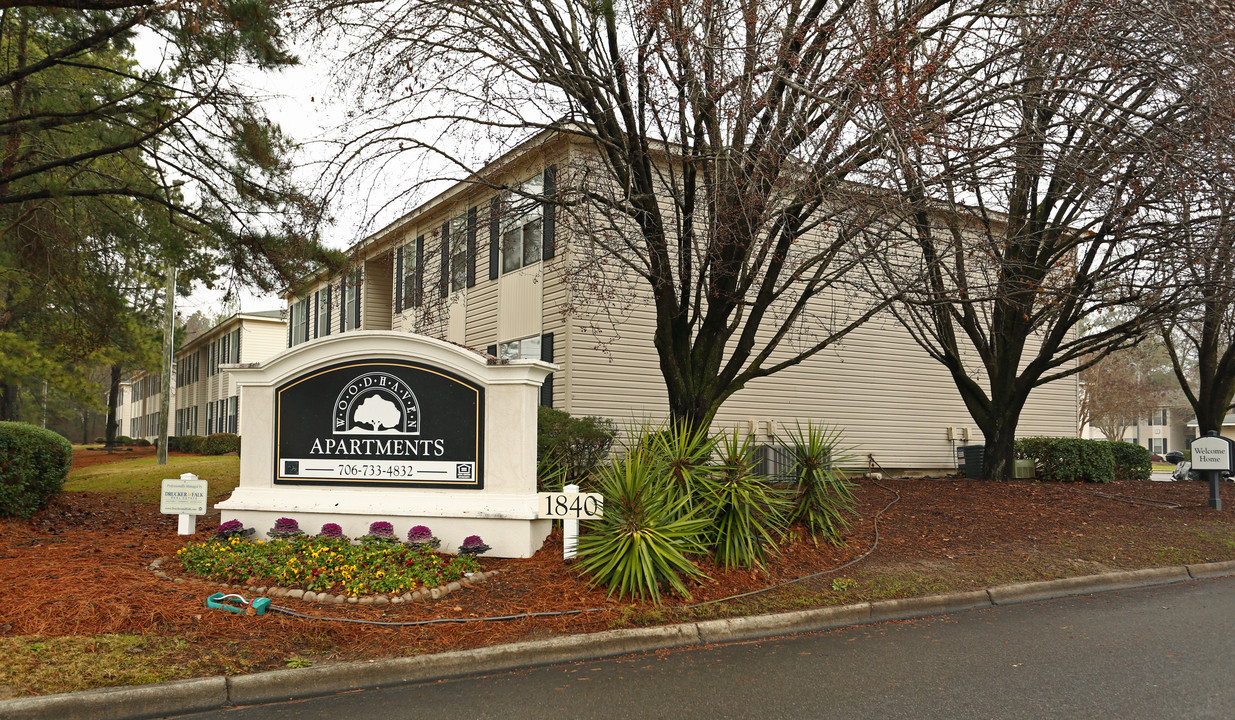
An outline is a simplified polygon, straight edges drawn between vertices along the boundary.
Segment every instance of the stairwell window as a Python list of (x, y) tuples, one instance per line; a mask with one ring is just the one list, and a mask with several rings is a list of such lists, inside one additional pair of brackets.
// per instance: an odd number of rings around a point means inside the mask
[(527, 338), (506, 342), (499, 345), (498, 357), (502, 360), (530, 359), (541, 360), (541, 336), (535, 336)]
[(543, 178), (538, 174), (505, 196), (505, 212), (502, 221), (502, 273), (511, 272), (540, 262), (543, 243), (543, 210), (539, 197), (543, 192)]

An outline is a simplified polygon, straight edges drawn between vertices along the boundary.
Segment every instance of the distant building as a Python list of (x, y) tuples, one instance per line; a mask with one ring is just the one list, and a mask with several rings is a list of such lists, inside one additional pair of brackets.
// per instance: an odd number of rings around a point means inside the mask
[[(227, 370), (219, 367), (226, 364), (260, 362), (276, 354), (285, 347), (287, 324), (280, 309), (249, 313), (237, 313), (209, 329), (189, 338), (175, 356), (172, 400), (168, 405), (172, 410), (169, 435), (208, 435), (221, 432), (239, 433), (239, 399), (236, 386)], [(152, 440), (158, 437), (161, 396), (160, 377), (141, 371), (122, 384), (118, 417), (120, 434)]]
[[(1136, 424), (1127, 426), (1121, 440), (1146, 447), (1152, 453), (1160, 455), (1176, 450), (1187, 450), (1196, 435), (1197, 424), (1194, 415), (1188, 407), (1159, 407), (1150, 412), (1147, 417), (1140, 418)], [(1102, 431), (1091, 425), (1087, 425), (1082, 428), (1081, 434), (1083, 438), (1104, 440), (1108, 439)], [(1235, 416), (1228, 416), (1228, 422), (1235, 424)]]

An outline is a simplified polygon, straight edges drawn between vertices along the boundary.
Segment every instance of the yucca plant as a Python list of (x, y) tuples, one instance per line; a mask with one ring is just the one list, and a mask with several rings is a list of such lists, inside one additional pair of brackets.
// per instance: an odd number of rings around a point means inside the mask
[(841, 447), (842, 437), (839, 429), (808, 423), (804, 429), (799, 423), (785, 438), (777, 438), (780, 444), (793, 458), (793, 476), (797, 486), (790, 518), (790, 523), (799, 522), (817, 539), (822, 537), (838, 545), (843, 532), (850, 524), (849, 516), (855, 514), (857, 503), (852, 484), (839, 469), (839, 465), (850, 460), (846, 449)]
[(594, 584), (607, 586), (610, 595), (634, 595), (660, 603), (660, 588), (667, 585), (682, 596), (690, 596), (682, 578), (701, 578), (705, 576), (686, 556), (706, 553), (705, 537), (710, 518), (697, 516), (689, 507), (688, 498), (660, 472), (662, 466), (647, 450), (633, 447), (622, 458), (613, 460), (601, 468), (596, 478), (596, 488), (605, 497), (604, 518), (588, 522), (587, 533), (579, 538), (577, 548), (580, 566)]
[(787, 526), (788, 515), (792, 505), (784, 493), (770, 486), (766, 479), (754, 473), (755, 451), (750, 435), (742, 437), (736, 429), (731, 433), (718, 437), (717, 447), (721, 462), (703, 481), (707, 503), (713, 520), (709, 533), (709, 541), (717, 561), (726, 568), (758, 566), (763, 567), (770, 548), (774, 548)]
[(678, 488), (684, 493), (691, 506), (700, 498), (702, 487), (713, 470), (712, 466), (716, 447), (716, 440), (708, 435), (708, 428), (691, 428), (687, 423), (672, 423), (656, 432), (644, 432), (641, 444), (650, 449), (655, 458), (661, 465), (661, 472)]

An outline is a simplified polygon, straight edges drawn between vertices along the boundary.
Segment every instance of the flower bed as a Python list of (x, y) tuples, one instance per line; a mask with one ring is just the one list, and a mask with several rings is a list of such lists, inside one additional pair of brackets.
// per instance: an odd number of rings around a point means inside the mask
[(369, 593), (401, 593), (421, 587), (435, 587), (461, 578), (465, 573), (479, 571), (479, 563), (469, 555), (447, 556), (433, 552), (425, 547), (371, 540), (353, 544), (345, 538), (304, 537), (248, 542), (235, 536), (186, 545), (176, 552), (186, 572), (205, 579), (229, 583), (247, 582), (254, 577), (267, 584), (302, 587), (312, 591), (334, 590), (348, 595), (357, 596)]

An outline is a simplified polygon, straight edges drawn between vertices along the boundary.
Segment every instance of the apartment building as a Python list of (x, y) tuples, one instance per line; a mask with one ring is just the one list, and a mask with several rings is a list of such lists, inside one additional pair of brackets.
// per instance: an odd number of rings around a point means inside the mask
[[(189, 338), (175, 356), (169, 435), (207, 435), (221, 432), (240, 433), (239, 416), (239, 395), (234, 381), (223, 365), (234, 363), (260, 362), (284, 350), (287, 324), (280, 309), (249, 313), (236, 313), (209, 329)], [(157, 437), (161, 395), (160, 377), (142, 371), (121, 385), (119, 432), (133, 437), (153, 440)]]
[[(625, 290), (598, 300), (595, 293), (579, 294), (576, 273), (585, 259), (576, 246), (583, 230), (552, 205), (527, 202), (528, 197), (554, 194), (569, 175), (560, 169), (586, 165), (589, 147), (546, 132), (497, 161), (484, 174), (485, 183), (460, 182), (349, 249), (353, 261), (343, 274), (310, 277), (289, 297), (288, 347), (355, 330), (416, 331), (504, 359), (536, 358), (562, 366), (543, 386), (541, 402), (578, 416), (595, 415), (610, 418), (623, 427), (665, 419), (669, 404), (652, 338), (656, 320), (649, 292), (641, 281), (628, 281)], [(734, 427), (765, 443), (801, 422), (824, 423), (841, 429), (857, 463), (877, 462), (881, 467), (946, 472), (955, 468), (958, 447), (982, 442), (947, 371), (926, 355), (891, 315), (880, 315), (823, 352), (794, 367), (751, 383), (724, 403), (713, 426)], [(1022, 435), (1076, 436), (1077, 390), (1075, 378), (1046, 385), (1031, 396), (1018, 429)], [(844, 297), (830, 297), (827, 303), (845, 303)]]

